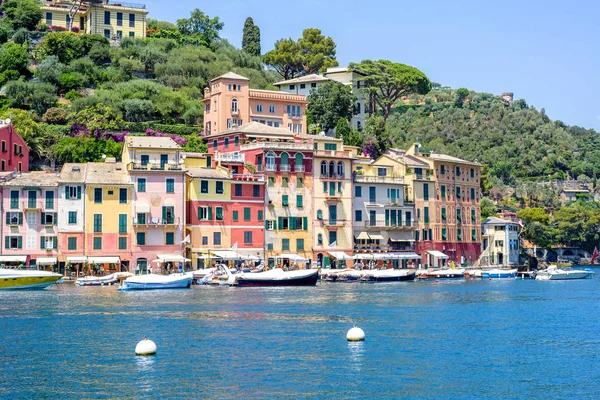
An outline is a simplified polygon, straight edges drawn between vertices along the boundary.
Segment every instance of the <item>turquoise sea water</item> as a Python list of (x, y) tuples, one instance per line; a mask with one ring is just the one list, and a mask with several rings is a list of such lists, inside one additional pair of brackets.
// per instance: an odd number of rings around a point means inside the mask
[[(377, 284), (355, 283), (324, 283), (312, 288), (251, 288), (195, 287), (189, 290), (122, 293), (115, 288), (80, 288), (69, 285), (38, 292), (0, 292), (0, 398), (53, 398), (304, 398), (323, 399), (358, 398), (589, 399), (600, 397), (600, 275), (590, 280), (546, 282), (527, 280), (427, 282)], [(158, 345), (158, 355), (151, 357), (135, 357), (134, 348), (145, 334)], [(366, 342), (348, 343), (344, 336), (356, 321), (366, 334)]]

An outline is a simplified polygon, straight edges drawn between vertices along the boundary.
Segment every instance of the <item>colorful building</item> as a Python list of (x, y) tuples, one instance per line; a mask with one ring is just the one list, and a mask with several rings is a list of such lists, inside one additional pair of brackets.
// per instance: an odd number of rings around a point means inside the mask
[(108, 157), (105, 162), (87, 163), (85, 194), (85, 215), (83, 253), (86, 258), (88, 272), (94, 272), (98, 273), (122, 270), (130, 270), (130, 263), (132, 242), (131, 238), (132, 228), (131, 220), (132, 206), (132, 187), (126, 165)]
[(29, 172), (29, 149), (25, 142), (16, 131), (10, 120), (0, 120), (0, 171), (25, 172)]
[(122, 152), (122, 162), (126, 167), (132, 188), (131, 218), (127, 223), (131, 223), (133, 235), (130, 245), (132, 264), (144, 274), (151, 266), (154, 270), (171, 268), (176, 269), (185, 262), (182, 245), (185, 222), (186, 199), (184, 158), (180, 147), (170, 137), (153, 137), (128, 135), (125, 140)]
[(355, 158), (355, 153), (344, 149), (343, 140), (321, 135), (304, 135), (300, 137), (311, 142), (314, 169), (312, 195), (313, 200), (312, 219), (312, 259), (316, 261), (317, 265), (327, 268), (333, 264), (337, 266), (353, 266), (353, 200), (352, 163)]
[(519, 256), (520, 252), (519, 237), (520, 227), (518, 223), (494, 217), (488, 217), (482, 224), (482, 236), (483, 234), (482, 253), (480, 259), (481, 265), (497, 265), (505, 267), (514, 267), (519, 266)]
[(0, 261), (3, 265), (22, 266), (45, 266), (51, 267), (57, 264), (58, 248), (57, 215), (58, 205), (57, 197), (58, 181), (57, 173), (50, 172), (30, 172), (9, 177), (2, 187), (2, 208), (4, 215), (2, 222), (3, 247)]
[(126, 37), (133, 38), (145, 38), (147, 24), (146, 17), (148, 13), (144, 4), (125, 2), (111, 0), (89, 1), (65, 0), (45, 0), (41, 8), (43, 16), (42, 20), (48, 26), (58, 26), (70, 30), (74, 27), (78, 28), (81, 33), (101, 35), (109, 39)]
[(84, 271), (87, 264), (87, 259), (84, 254), (85, 210), (86, 199), (85, 184), (87, 165), (86, 163), (68, 163), (63, 165), (58, 181), (58, 225), (59, 257), (59, 269), (62, 273), (69, 272), (74, 272), (76, 273)]
[(306, 132), (306, 119), (305, 110), (307, 102), (305, 96), (295, 95), (278, 91), (250, 89), (248, 78), (230, 72), (212, 80), (209, 88), (205, 88), (203, 101), (204, 107), (204, 135), (209, 136), (219, 133), (237, 126), (245, 125), (253, 121), (277, 128), (285, 128), (294, 133), (301, 134)]
[(389, 156), (384, 155), (374, 161), (367, 158), (361, 158), (354, 163), (353, 170), (354, 192), (353, 201), (355, 254), (359, 257), (364, 254), (363, 263), (382, 260), (388, 260), (395, 268), (405, 268), (418, 261), (421, 257), (415, 253), (415, 242), (414, 203), (407, 201), (406, 197), (407, 187), (401, 174), (393, 170), (394, 161), (389, 159)]

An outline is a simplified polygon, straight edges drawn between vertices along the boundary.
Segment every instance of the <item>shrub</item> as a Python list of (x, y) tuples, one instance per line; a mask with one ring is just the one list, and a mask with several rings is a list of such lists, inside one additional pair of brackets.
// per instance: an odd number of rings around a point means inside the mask
[(62, 108), (52, 107), (47, 110), (42, 117), (42, 122), (50, 124), (57, 124), (61, 125), (66, 124), (69, 113), (66, 109)]
[(72, 32), (79, 33), (80, 29), (80, 28), (76, 26), (72, 26), (71, 29)]
[(75, 90), (70, 90), (64, 96), (66, 100), (72, 101), (76, 99), (84, 97), (82, 94)]

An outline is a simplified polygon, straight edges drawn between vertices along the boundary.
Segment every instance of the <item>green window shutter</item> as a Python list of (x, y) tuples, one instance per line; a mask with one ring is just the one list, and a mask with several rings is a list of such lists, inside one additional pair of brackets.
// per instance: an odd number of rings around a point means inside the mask
[(119, 214), (119, 233), (126, 233), (127, 231), (127, 215), (125, 214)]
[(58, 213), (56, 212), (54, 213), (53, 214), (53, 225), (57, 225), (58, 221)]
[(238, 211), (233, 211), (232, 213), (232, 217), (233, 221), (238, 221)]
[(17, 248), (20, 249), (22, 248), (22, 236), (18, 236), (17, 241)]
[(262, 221), (264, 217), (263, 216), (263, 210), (258, 210), (258, 221)]
[(211, 206), (209, 207), (208, 208), (208, 220), (212, 220), (212, 206)]
[(10, 214), (8, 213), (6, 213), (5, 218), (6, 225), (9, 225), (10, 223)]
[(328, 185), (327, 182), (323, 182), (323, 189), (324, 193), (327, 193), (328, 189)]
[(303, 196), (301, 195), (297, 195), (297, 208), (303, 208)]
[(46, 237), (42, 236), (40, 238), (40, 248), (43, 250), (45, 246), (45, 238)]
[(385, 211), (385, 226), (389, 226), (390, 224), (390, 211), (391, 210), (387, 209)]
[(10, 245), (10, 238), (11, 237), (7, 236), (5, 238), (5, 248), (8, 249), (9, 249)]
[(278, 217), (278, 225), (279, 229), (281, 229), (283, 225), (282, 222), (283, 218), (282, 217)]
[(77, 186), (77, 198), (79, 201), (82, 197), (82, 190), (81, 186)]
[(291, 217), (290, 216), (289, 221), (290, 230), (296, 230), (296, 219), (295, 217)]
[(267, 220), (263, 221), (265, 222), (265, 231), (268, 227), (268, 225), (269, 221)]
[(424, 223), (429, 223), (429, 211), (428, 207), (424, 207)]
[(18, 224), (21, 225), (23, 224), (23, 213), (21, 212), (19, 212), (18, 217)]
[(70, 199), (70, 186), (65, 186), (65, 199)]
[(56, 239), (59, 239), (55, 236), (54, 238), (53, 236), (53, 249), (57, 249), (57, 244), (58, 240)]
[(284, 206), (288, 206), (289, 204), (288, 195), (282, 195), (282, 205)]
[(303, 217), (303, 226), (305, 231), (308, 230), (308, 217)]
[(273, 224), (273, 230), (277, 230), (277, 220), (272, 220)]
[(46, 214), (45, 212), (41, 212), (41, 223), (44, 224), (45, 224), (45, 214)]
[(167, 218), (167, 208), (168, 207), (164, 206), (162, 208), (162, 223), (166, 223), (165, 222)]
[(251, 209), (249, 208), (244, 208), (244, 220), (246, 221), (250, 221), (251, 219)]

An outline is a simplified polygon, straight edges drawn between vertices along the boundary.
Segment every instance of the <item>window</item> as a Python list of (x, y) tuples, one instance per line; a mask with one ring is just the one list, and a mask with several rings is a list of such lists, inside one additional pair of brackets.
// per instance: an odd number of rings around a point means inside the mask
[(316, 88), (317, 86), (318, 85), (314, 82), (312, 83), (311, 84), (311, 88)]
[(445, 200), (446, 196), (446, 187), (445, 185), (441, 185), (440, 187), (441, 197), (442, 200)]
[(45, 207), (48, 209), (54, 209), (54, 192), (52, 191), (46, 191)]
[(457, 186), (456, 189), (456, 197), (459, 198), (461, 197), (461, 190), (460, 186)]
[(297, 251), (302, 250), (304, 250), (304, 239), (296, 239), (296, 249)]
[(233, 210), (235, 211), (232, 211), (232, 220), (234, 221), (238, 221), (239, 219), (239, 214), (238, 216), (239, 212), (237, 210)]
[(456, 167), (456, 176), (459, 177), (461, 173), (460, 167)]
[[(295, 85), (291, 84), (293, 85), (289, 85), (289, 89), (292, 90), (296, 89), (295, 88)], [(288, 107), (289, 109), (289, 104)]]
[(226, 150), (229, 146), (229, 138), (225, 138), (224, 141), (224, 147)]
[(208, 236), (202, 236), (202, 244), (203, 246), (207, 246), (208, 244)]
[(457, 229), (457, 241), (462, 241), (462, 229)]
[(231, 112), (233, 113), (237, 113), (238, 111), (238, 103), (236, 99), (232, 99), (231, 104)]
[(163, 224), (174, 224), (175, 222), (174, 206), (163, 206), (162, 209), (162, 216)]
[(68, 214), (68, 223), (71, 224), (76, 224), (77, 222), (77, 212), (75, 211), (69, 211)]
[(475, 188), (471, 188), (470, 191), (470, 198), (471, 200), (475, 200)]
[(285, 217), (278, 217), (278, 229), (281, 230), (287, 230), (290, 228), (289, 225), (289, 218)]
[(10, 195), (10, 208), (13, 209), (19, 209), (19, 191), (17, 190), (11, 190)]
[(289, 187), (289, 178), (287, 177), (282, 177), (282, 187), (287, 188)]
[(301, 177), (297, 178), (297, 188), (302, 188), (303, 186), (303, 178), (299, 178)]
[(117, 26), (123, 26), (123, 13), (119, 12), (115, 13), (117, 14), (116, 18), (117, 22)]
[[(135, 27), (135, 14), (131, 13), (129, 15), (129, 27)], [(132, 31), (131, 33), (133, 33)]]
[(271, 114), (275, 113), (275, 107), (274, 105), (270, 105), (269, 108), (269, 113), (273, 113)]
[(136, 220), (137, 224), (146, 224), (147, 222), (146, 213), (137, 213)]
[(252, 239), (252, 231), (244, 231), (244, 244), (252, 244), (253, 240)]
[(21, 249), (22, 247), (22, 236), (5, 236), (5, 248), (10, 249)]
[(175, 236), (174, 232), (166, 232), (165, 237), (165, 245), (174, 245), (175, 243)]
[(447, 230), (446, 228), (442, 228), (441, 231), (442, 240), (445, 241), (447, 240)]
[(213, 245), (218, 246), (222, 245), (221, 244), (221, 232), (213, 232)]
[(423, 184), (423, 197), (424, 201), (428, 201), (429, 199), (429, 185), (427, 184)]
[(222, 221), (224, 219), (223, 214), (223, 207), (216, 207), (215, 210), (216, 220), (218, 221)]
[(317, 244), (319, 245), (323, 245), (323, 235), (319, 233), (317, 237)]
[(68, 240), (68, 250), (77, 250), (77, 238), (75, 237), (69, 237)]
[(42, 212), (41, 214), (41, 218), (42, 224), (47, 225), (55, 225), (57, 222), (57, 213), (47, 212)]
[(345, 174), (344, 169), (344, 165), (340, 160), (337, 165), (337, 176), (343, 178)]
[(145, 245), (146, 243), (146, 236), (145, 232), (137, 232), (136, 235), (137, 245)]
[(282, 239), (282, 251), (286, 250), (290, 250), (289, 241), (289, 239)]
[(441, 217), (442, 223), (446, 223), (447, 221), (447, 217), (446, 208), (447, 207), (443, 206), (441, 208)]
[(242, 185), (240, 184), (235, 184), (234, 186), (234, 190), (235, 196), (242, 196)]
[[(22, 225), (23, 221), (23, 213), (21, 212), (10, 212), (6, 213), (6, 224), (9, 225)], [(32, 213), (28, 214), (31, 215), (35, 215)]]
[(126, 250), (127, 248), (127, 237), (119, 237), (118, 240), (118, 249), (121, 250)]
[(329, 231), (329, 244), (331, 247), (335, 247), (337, 244), (337, 231)]
[(103, 203), (102, 202), (102, 188), (95, 188), (94, 191), (94, 203), (99, 204)]
[(299, 208), (303, 208), (303, 196), (301, 195), (297, 195), (296, 203), (296, 207)]
[(361, 222), (362, 220), (362, 210), (355, 210), (355, 221), (357, 222)]
[(223, 194), (224, 192), (224, 183), (221, 181), (216, 181), (216, 194)]
[(445, 165), (441, 164), (443, 165), (440, 165), (440, 174), (443, 175), (446, 173)]
[(212, 219), (212, 208), (210, 207), (198, 207), (198, 216), (199, 220), (208, 220)]
[(477, 241), (477, 234), (475, 229), (472, 229), (472, 239), (473, 241)]
[(476, 224), (476, 210), (477, 209), (473, 208), (471, 210), (471, 222), (472, 224)]
[(376, 187), (370, 186), (369, 189), (369, 202), (372, 203), (376, 203)]
[(265, 221), (266, 230), (271, 231), (275, 229), (275, 221), (271, 220), (267, 220), (268, 221)]
[(300, 84), (300, 89), (305, 89), (306, 87), (306, 85), (304, 84)]
[(456, 222), (457, 224), (461, 224), (462, 222), (461, 209), (459, 206), (456, 210)]
[(263, 221), (263, 210), (258, 210), (257, 217), (258, 217), (258, 221)]
[(111, 21), (110, 23), (110, 11), (105, 11), (104, 14), (104, 24), (109, 25), (110, 25)]
[(317, 218), (318, 220), (322, 220), (323, 219), (322, 210), (317, 210)]
[(260, 104), (259, 103), (256, 107), (256, 111), (262, 113), (263, 111), (263, 106)]
[(119, 233), (126, 233), (127, 231), (127, 214), (119, 214), (118, 225)]
[(110, 30), (108, 29), (104, 29), (104, 37), (106, 38), (110, 38)]
[(268, 180), (268, 186), (270, 187), (274, 187), (275, 182), (275, 178), (273, 177), (269, 177)]
[(4, 140), (3, 139), (1, 143), (2, 143), (1, 151), (4, 153), (8, 151), (7, 150), (6, 141)]
[(4, 171), (6, 170), (6, 162), (5, 160), (1, 160), (1, 170)]
[(93, 219), (93, 224), (94, 232), (97, 233), (101, 233), (102, 231), (102, 214), (94, 214)]
[(429, 223), (429, 207), (424, 207), (424, 223)]
[(94, 237), (93, 240), (93, 250), (102, 250), (102, 237)]
[(260, 197), (260, 185), (253, 185), (253, 197), (257, 197), (256, 198)]
[(128, 192), (127, 188), (120, 188), (119, 191), (119, 203), (122, 204), (127, 204), (128, 200)]
[(476, 169), (472, 168), (470, 170), (470, 177), (473, 178), (475, 177), (475, 170)]
[(244, 221), (250, 221), (251, 219), (251, 208), (247, 207), (245, 207), (244, 210)]
[(215, 139), (213, 141), (213, 149), (217, 150), (216, 149), (218, 148), (218, 141), (219, 140)]
[(285, 206), (289, 206), (289, 196), (287, 195), (282, 195), (282, 206), (287, 207)]
[(117, 30), (116, 32), (116, 36), (120, 39), (122, 38), (122, 32), (121, 30)]
[(362, 187), (360, 186), (355, 186), (355, 192), (354, 190), (355, 197), (360, 198), (358, 197), (362, 197)]
[(378, 177), (385, 177), (387, 174), (387, 169), (385, 168), (378, 168)]
[(137, 191), (140, 192), (146, 192), (146, 179), (144, 178), (138, 178), (137, 185)]
[(209, 192), (209, 182), (205, 180), (202, 180), (200, 183), (200, 187), (202, 195), (203, 194), (208, 194)]
[(52, 26), (53, 22), (52, 21), (52, 14), (51, 12), (47, 12), (46, 15), (46, 25), (48, 26)]
[(174, 186), (175, 188), (175, 183), (174, 179), (166, 179), (166, 192), (169, 193), (174, 193), (175, 191)]
[(335, 143), (325, 143), (324, 145), (324, 149), (326, 150), (337, 151), (337, 144)]

